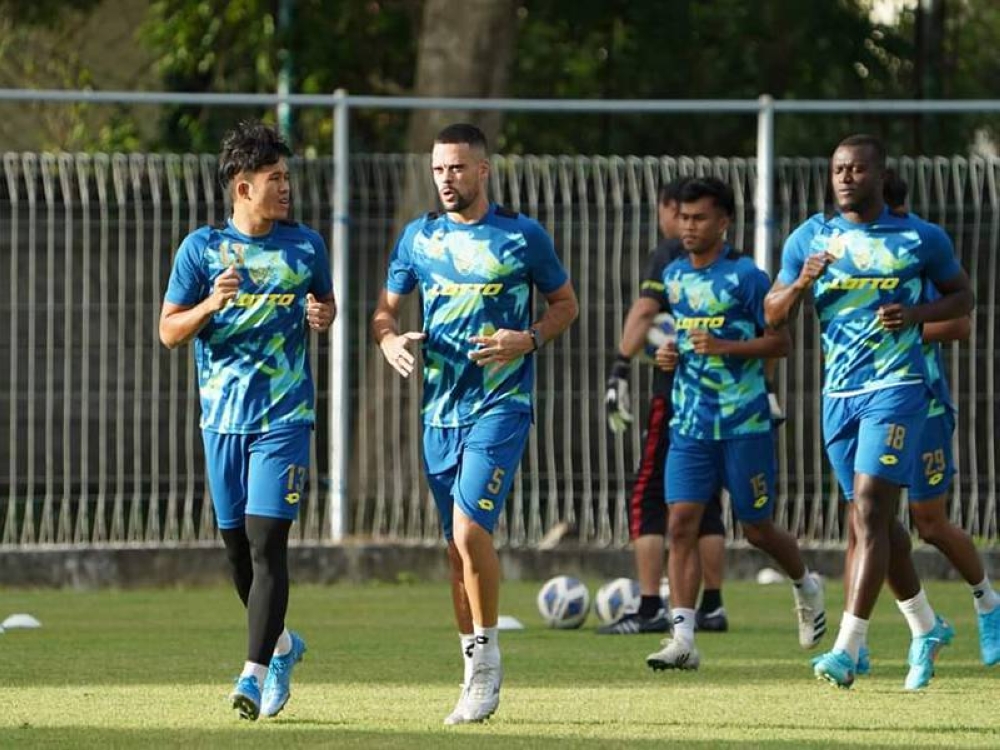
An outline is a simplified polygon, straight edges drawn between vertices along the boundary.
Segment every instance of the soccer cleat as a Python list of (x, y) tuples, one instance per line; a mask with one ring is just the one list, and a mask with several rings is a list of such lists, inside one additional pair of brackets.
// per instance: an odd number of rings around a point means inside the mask
[(237, 678), (233, 692), (229, 695), (233, 708), (239, 712), (240, 718), (255, 721), (258, 717), (260, 711), (261, 695), (257, 680), (254, 676), (249, 675)]
[(498, 663), (494, 664), (481, 663), (474, 667), (469, 683), (465, 687), (457, 705), (453, 711), (443, 722), (448, 725), (467, 723), (483, 722), (494, 714), (498, 707), (503, 674), (502, 666)]
[(824, 679), (838, 687), (848, 689), (853, 685), (856, 673), (856, 667), (848, 652), (840, 650), (834, 650), (826, 653), (813, 660), (815, 676), (819, 679)]
[(1000, 606), (996, 606), (991, 612), (978, 614), (979, 640), (982, 660), (985, 665), (992, 666), (1000, 663)]
[(615, 621), (600, 627), (596, 630), (597, 634), (620, 634), (625, 635), (630, 634), (659, 633), (670, 632), (671, 624), (667, 612), (664, 608), (660, 608), (651, 618), (643, 617), (636, 612), (627, 613)]
[(696, 611), (695, 624), (695, 629), (700, 631), (711, 632), (724, 632), (728, 631), (728, 621), (724, 607), (720, 607), (710, 612)]
[(798, 621), (800, 646), (804, 649), (814, 648), (819, 643), (826, 631), (826, 618), (824, 606), (823, 580), (817, 575), (811, 572), (810, 576), (815, 583), (816, 589), (815, 593), (811, 595), (803, 594), (799, 589), (795, 588), (796, 612)]
[(870, 653), (867, 646), (862, 646), (859, 651), (858, 659), (856, 665), (856, 676), (866, 676), (870, 674), (871, 670), (870, 657)]
[(927, 686), (934, 675), (934, 664), (938, 654), (943, 647), (951, 643), (954, 636), (954, 628), (940, 616), (936, 616), (935, 626), (929, 633), (912, 639), (908, 655), (908, 663), (910, 667), (904, 683), (904, 690), (918, 690)]
[(700, 664), (700, 654), (693, 644), (685, 644), (676, 639), (665, 639), (660, 642), (664, 648), (647, 656), (646, 662), (649, 667), (657, 671), (666, 669), (697, 670)]
[(276, 716), (284, 707), (290, 696), (290, 683), (292, 672), (296, 664), (301, 661), (306, 650), (306, 645), (303, 639), (295, 632), (289, 632), (292, 646), (289, 652), (282, 656), (272, 656), (263, 689), (261, 705), (261, 713), (267, 717)]

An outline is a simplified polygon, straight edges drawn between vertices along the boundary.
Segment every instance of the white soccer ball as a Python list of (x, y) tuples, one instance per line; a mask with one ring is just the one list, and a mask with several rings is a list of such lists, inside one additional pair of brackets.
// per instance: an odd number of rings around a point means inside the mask
[(590, 595), (586, 586), (579, 580), (570, 576), (560, 575), (545, 582), (537, 595), (537, 603), (540, 614), (549, 627), (560, 629), (571, 629), (580, 627), (586, 618), (590, 607)]
[(637, 580), (621, 577), (603, 584), (598, 590), (594, 599), (594, 609), (601, 623), (606, 624), (617, 621), (626, 613), (638, 611), (641, 598), (640, 586)]
[(655, 352), (666, 343), (676, 342), (677, 338), (675, 321), (670, 312), (661, 312), (655, 316), (652, 323), (647, 331), (646, 342), (644, 350), (645, 357), (651, 362), (655, 362)]
[(758, 584), (763, 585), (770, 585), (782, 583), (785, 581), (785, 576), (775, 569), (768, 567), (764, 567), (758, 571), (756, 578)]

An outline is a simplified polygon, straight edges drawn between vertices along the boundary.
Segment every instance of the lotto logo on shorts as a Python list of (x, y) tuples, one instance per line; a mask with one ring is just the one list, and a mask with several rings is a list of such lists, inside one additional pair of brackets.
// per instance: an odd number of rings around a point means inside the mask
[(759, 509), (765, 506), (769, 500), (769, 496), (763, 495), (764, 496), (757, 497), (754, 501), (753, 506), (755, 509)]
[(879, 459), (880, 463), (887, 466), (892, 466), (898, 464), (899, 460), (897, 456), (890, 454), (883, 454)]
[(928, 478), (928, 484), (931, 486), (935, 486), (939, 484), (943, 480), (944, 476), (942, 473), (935, 473)]
[(285, 500), (287, 504), (293, 505), (297, 504), (300, 499), (300, 494), (297, 492), (291, 492), (285, 495)]
[(478, 506), (481, 510), (489, 512), (493, 510), (495, 506), (493, 501), (487, 498), (483, 498), (478, 501)]

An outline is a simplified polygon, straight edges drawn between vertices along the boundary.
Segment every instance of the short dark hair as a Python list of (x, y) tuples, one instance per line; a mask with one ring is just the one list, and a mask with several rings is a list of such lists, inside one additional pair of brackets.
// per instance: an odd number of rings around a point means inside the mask
[(439, 144), (467, 144), (473, 148), (480, 148), (485, 152), (489, 151), (485, 134), (477, 126), (466, 123), (455, 123), (444, 128), (436, 135), (434, 143)]
[(218, 179), (224, 189), (228, 189), (235, 177), (242, 172), (256, 172), (265, 167), (276, 164), (282, 157), (290, 157), (292, 152), (289, 146), (273, 127), (266, 125), (255, 118), (241, 121), (223, 137), (218, 165)]
[(874, 152), (878, 166), (884, 168), (886, 164), (887, 154), (886, 149), (881, 139), (876, 136), (862, 133), (849, 136), (841, 141), (836, 148), (847, 147), (868, 147)]
[(883, 189), (883, 197), (886, 204), (893, 210), (901, 208), (906, 204), (908, 196), (908, 184), (894, 169), (886, 169), (884, 174)]
[(679, 202), (682, 187), (692, 178), (689, 176), (683, 176), (661, 184), (658, 191), (658, 203), (665, 206), (672, 202)]
[(693, 202), (706, 197), (711, 197), (717, 207), (723, 210), (727, 216), (732, 217), (735, 213), (735, 200), (732, 188), (721, 180), (715, 177), (697, 177), (686, 180), (680, 190), (679, 201), (683, 203)]

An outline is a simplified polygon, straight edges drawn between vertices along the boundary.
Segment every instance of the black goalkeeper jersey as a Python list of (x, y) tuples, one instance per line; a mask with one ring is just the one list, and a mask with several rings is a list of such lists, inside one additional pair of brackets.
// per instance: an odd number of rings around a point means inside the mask
[[(640, 285), (640, 291), (639, 296), (653, 299), (659, 304), (661, 312), (670, 312), (670, 307), (665, 292), (663, 277), (664, 269), (674, 260), (686, 254), (682, 243), (679, 239), (662, 240), (649, 255)], [(664, 371), (654, 365), (654, 374), (652, 384), (652, 392), (654, 396), (662, 396), (670, 399), (673, 383), (673, 374)]]

